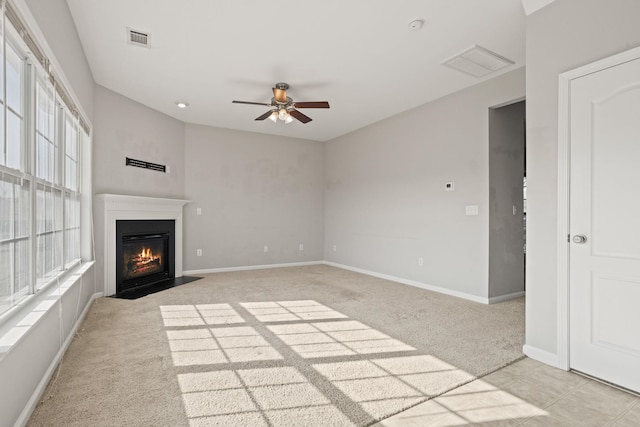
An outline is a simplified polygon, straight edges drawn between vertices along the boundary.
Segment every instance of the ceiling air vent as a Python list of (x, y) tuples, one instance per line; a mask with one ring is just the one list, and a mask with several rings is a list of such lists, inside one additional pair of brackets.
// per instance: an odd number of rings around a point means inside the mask
[(468, 49), (443, 62), (442, 65), (449, 67), (478, 78), (485, 76), (491, 73), (508, 66), (514, 64), (514, 62), (491, 51), (478, 45), (475, 45)]
[(127, 29), (127, 37), (128, 43), (134, 45), (149, 48), (149, 40), (150, 34), (128, 28)]

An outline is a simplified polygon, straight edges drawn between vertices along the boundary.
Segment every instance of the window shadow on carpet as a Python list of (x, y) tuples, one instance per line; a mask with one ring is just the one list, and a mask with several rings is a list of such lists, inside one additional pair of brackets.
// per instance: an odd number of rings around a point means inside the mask
[(458, 393), (429, 403), (421, 419), (437, 425), (464, 425), (547, 415), (544, 411), (527, 402), (500, 390), (445, 362), (315, 301), (302, 300), (182, 305), (163, 305), (159, 307), (174, 365), (176, 369), (184, 407), (191, 426), (219, 425), (234, 426), (319, 426), (367, 426), (465, 384)]

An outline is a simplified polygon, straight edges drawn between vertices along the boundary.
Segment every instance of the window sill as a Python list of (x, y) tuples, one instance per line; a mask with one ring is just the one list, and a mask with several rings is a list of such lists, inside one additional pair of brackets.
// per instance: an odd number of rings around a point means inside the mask
[[(47, 277), (43, 279), (38, 279), (34, 296), (46, 291), (53, 286), (57, 287), (57, 283), (62, 284), (68, 277), (76, 272), (76, 269), (85, 265), (79, 259), (65, 266), (65, 270), (56, 270)], [(22, 300), (17, 306), (23, 303)], [(0, 320), (1, 325), (2, 320)]]
[(49, 284), (36, 293), (25, 298), (17, 305), (0, 316), (0, 362), (28, 334), (30, 330), (36, 327), (45, 314), (54, 309), (61, 299), (86, 272), (94, 265), (95, 260), (77, 265), (60, 276), (59, 280)]

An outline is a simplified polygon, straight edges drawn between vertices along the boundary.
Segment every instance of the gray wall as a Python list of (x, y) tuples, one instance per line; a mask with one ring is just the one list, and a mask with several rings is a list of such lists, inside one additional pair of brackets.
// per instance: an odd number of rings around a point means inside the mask
[[(192, 201), (185, 209), (184, 270), (192, 270), (313, 261), (323, 260), (323, 144), (319, 142), (194, 125), (186, 125), (186, 198)], [(202, 249), (203, 257), (196, 257), (196, 249)], [(202, 208), (202, 216), (195, 215), (197, 207)], [(304, 244), (304, 251), (299, 251), (299, 243)], [(265, 245), (270, 247), (267, 253), (262, 250)]]
[(640, 13), (640, 0), (557, 0), (527, 18), (526, 53), (527, 73), (527, 148), (528, 202), (527, 272), (526, 343), (539, 354), (546, 354), (550, 363), (557, 355), (557, 331), (558, 327), (556, 262), (557, 256), (557, 195), (558, 77), (561, 73), (640, 45), (640, 28), (638, 24)]
[[(96, 84), (95, 91), (94, 147), (93, 152), (94, 194), (104, 193), (171, 198), (184, 198), (184, 166), (185, 150), (184, 137), (185, 127), (184, 123), (118, 94)], [(124, 165), (126, 157), (167, 165), (170, 169), (169, 174)]]
[[(489, 218), (488, 107), (523, 98), (525, 91), (525, 69), (519, 69), (325, 143), (325, 259), (340, 264), (398, 277), (482, 298), (488, 297)], [(479, 205), (479, 216), (465, 216), (465, 205)], [(455, 181), (455, 191), (445, 192), (446, 181)], [(418, 266), (417, 257), (424, 257), (424, 267)]]
[(56, 58), (63, 70), (65, 76), (77, 98), (81, 107), (86, 114), (88, 120), (93, 121), (94, 117), (93, 107), (94, 85), (94, 80), (87, 61), (69, 9), (65, 0), (24, 0), (43, 34), (49, 46), (54, 52)]
[[(185, 127), (184, 123), (118, 94), (99, 85), (95, 85), (95, 101), (94, 106), (95, 116), (93, 132), (93, 175), (94, 195), (102, 193), (184, 199), (185, 178), (184, 165), (185, 152), (184, 135)], [(95, 233), (96, 271), (99, 288), (103, 287), (102, 279), (104, 275), (104, 236)], [(170, 174), (125, 165), (126, 157), (163, 164), (170, 168)]]
[(489, 297), (499, 297), (524, 291), (524, 240), (523, 217), (523, 184), (525, 155), (525, 101), (489, 110), (489, 179), (490, 183), (489, 204)]

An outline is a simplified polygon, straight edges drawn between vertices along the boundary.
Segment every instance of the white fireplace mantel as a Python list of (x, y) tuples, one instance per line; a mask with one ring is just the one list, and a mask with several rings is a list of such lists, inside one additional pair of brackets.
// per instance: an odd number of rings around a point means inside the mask
[(175, 220), (175, 277), (181, 277), (183, 270), (183, 207), (189, 200), (106, 194), (97, 194), (96, 199), (97, 206), (96, 213), (96, 224), (97, 236), (102, 237), (102, 245), (98, 244), (96, 249), (105, 251), (97, 254), (99, 260), (103, 259), (104, 295), (112, 295), (116, 293), (116, 220)]

